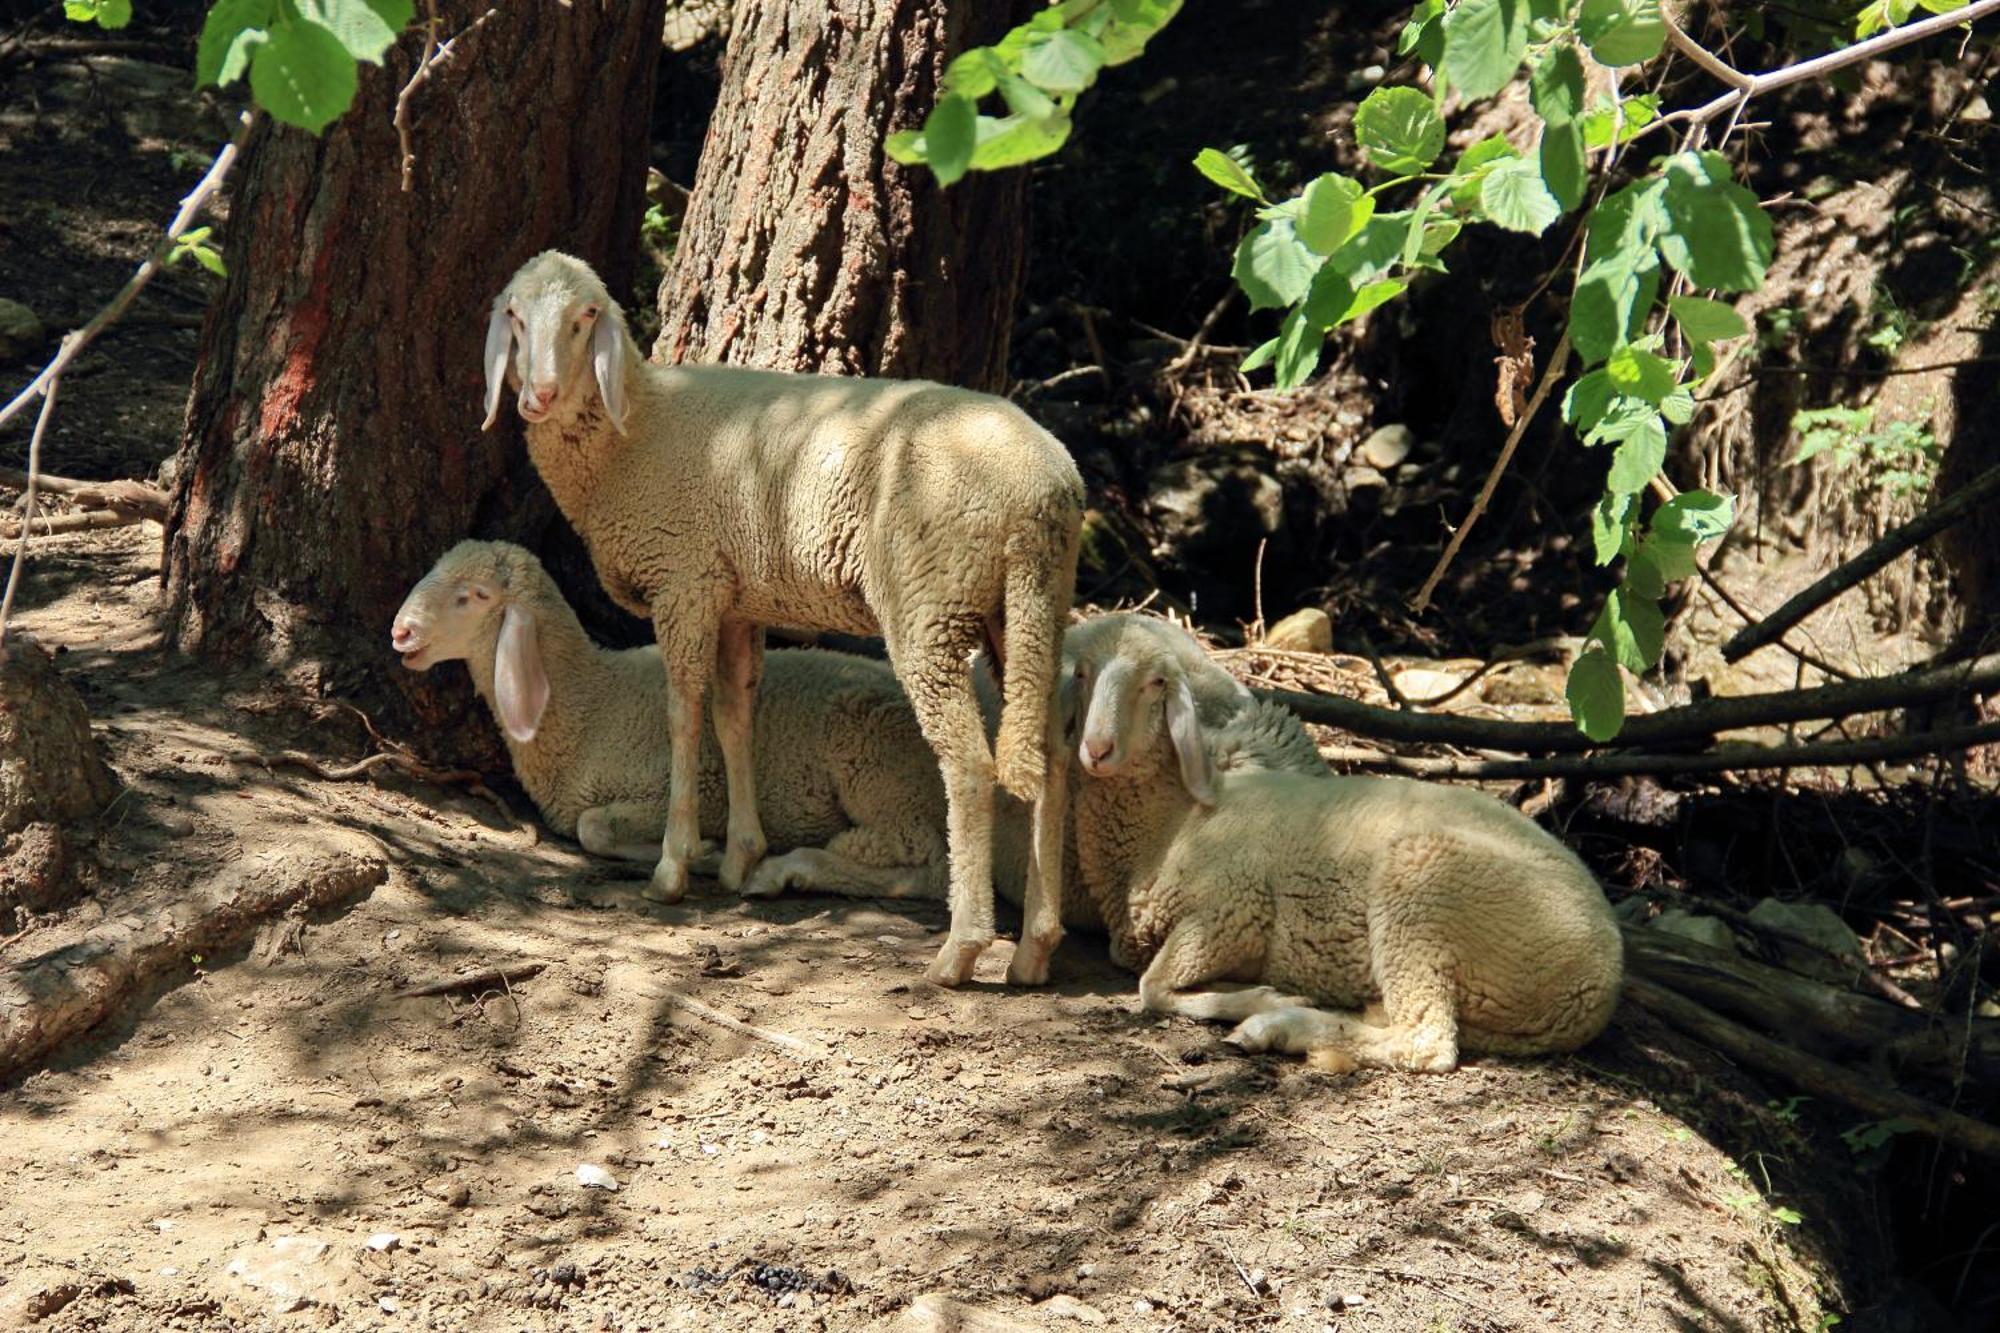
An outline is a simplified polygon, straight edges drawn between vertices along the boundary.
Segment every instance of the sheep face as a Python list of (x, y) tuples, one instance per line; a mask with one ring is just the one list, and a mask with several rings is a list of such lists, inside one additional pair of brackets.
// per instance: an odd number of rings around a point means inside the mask
[(486, 341), (486, 416), (483, 429), (497, 421), (503, 386), (517, 389), (516, 408), (529, 424), (572, 421), (594, 402), (600, 402), (615, 428), (623, 432), (626, 416), (626, 376), (632, 348), (622, 313), (590, 266), (558, 251), (547, 251), (522, 266), (497, 297), (490, 313)]
[(533, 740), (550, 696), (532, 613), (519, 597), (529, 591), (531, 555), (507, 544), (464, 541), (448, 551), (410, 591), (392, 623), (392, 645), (408, 669), (422, 672), (436, 663), (492, 654), (491, 699), (509, 736), (517, 742)]
[(1176, 635), (1170, 626), (1132, 616), (1105, 617), (1070, 631), (1065, 646), (1067, 709), (1081, 720), (1076, 760), (1092, 779), (1135, 782), (1152, 777), (1164, 763), (1175, 763), (1188, 794), (1204, 806), (1214, 803), (1213, 774)]

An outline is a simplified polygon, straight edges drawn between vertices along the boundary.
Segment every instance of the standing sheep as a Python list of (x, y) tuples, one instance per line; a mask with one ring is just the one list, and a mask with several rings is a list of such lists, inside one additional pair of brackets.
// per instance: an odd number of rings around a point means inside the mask
[[(550, 250), (525, 263), (494, 301), (486, 339), (486, 425), (496, 420), (504, 384), (515, 383), (531, 458), (566, 517), (585, 539), (605, 589), (628, 610), (652, 616), (666, 673), (672, 754), (667, 824), (649, 895), (670, 902), (682, 896), (699, 835), (696, 784), (702, 711), (714, 683), (713, 720), (726, 774), (728, 817), (721, 880), (737, 889), (765, 850), (751, 759), (752, 703), (762, 670), (763, 625), (880, 634), (943, 773), (947, 805), (952, 930), (926, 975), (942, 986), (963, 983), (994, 934), (991, 875), (994, 782), (1036, 805), (1034, 856), (1023, 939), (1008, 973), (1015, 984), (1039, 984), (1060, 934), (1060, 830), (1065, 764), (1051, 764), (1050, 704), (1062, 629), (1072, 600), (1084, 490), (1065, 449), (1012, 405), (987, 395), (923, 382), (820, 377), (715, 366), (668, 367), (640, 360), (620, 311), (595, 273), (578, 259)], [(1004, 669), (1004, 706), (996, 747), (988, 749), (971, 683), (971, 656), (983, 646)]]
[[(1111, 932), (1114, 959), (1139, 968), (1142, 1009), (1240, 1023), (1228, 1039), (1254, 1050), (1306, 1051), (1322, 1066), (1450, 1070), (1466, 1051), (1527, 1054), (1575, 1049), (1601, 1032), (1617, 1003), (1622, 971), (1621, 941), (1605, 896), (1581, 861), (1532, 821), (1480, 792), (1395, 779), (1317, 776), (1275, 763), (1222, 769), (1218, 755), (1260, 748), (1302, 729), (1273, 705), (1257, 704), (1211, 736), (1205, 729), (1183, 665), (1190, 639), (1160, 622), (1123, 618), (1071, 629), (1064, 648), (1081, 727), (1077, 758), (1085, 774), (1074, 800), (1078, 875)], [(1263, 983), (1240, 991), (1190, 990), (1217, 981)], [(1355, 1012), (1379, 998), (1384, 1016), (1322, 1010), (1321, 1004)]]

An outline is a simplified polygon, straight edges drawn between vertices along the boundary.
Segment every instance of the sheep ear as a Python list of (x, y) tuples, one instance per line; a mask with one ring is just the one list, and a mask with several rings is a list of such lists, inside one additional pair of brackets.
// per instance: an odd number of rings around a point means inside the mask
[(497, 642), (494, 677), (497, 710), (507, 734), (516, 741), (527, 742), (535, 737), (551, 692), (539, 651), (538, 638), (531, 614), (512, 604), (506, 608)]
[(490, 316), (485, 341), (484, 361), (486, 376), (485, 417), (481, 430), (488, 430), (496, 423), (513, 343), (512, 326), (504, 302), (496, 304)]
[(593, 330), (591, 342), (594, 369), (601, 397), (613, 426), (623, 436), (628, 408), (626, 389), (627, 359), (627, 337), (613, 309), (608, 306), (602, 310)]
[(1185, 679), (1176, 681), (1166, 700), (1166, 712), (1169, 734), (1175, 749), (1184, 786), (1195, 801), (1204, 806), (1215, 805), (1214, 769), (1197, 716), (1195, 702)]

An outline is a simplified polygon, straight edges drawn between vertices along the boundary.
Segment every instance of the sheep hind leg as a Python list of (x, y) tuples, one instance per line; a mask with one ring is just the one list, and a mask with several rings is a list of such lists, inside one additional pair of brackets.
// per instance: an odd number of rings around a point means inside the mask
[(1188, 988), (1225, 975), (1238, 974), (1262, 960), (1238, 956), (1241, 950), (1230, 950), (1197, 922), (1183, 921), (1175, 926), (1139, 979), (1139, 1012), (1171, 1014), (1207, 1021), (1237, 1021), (1275, 1009), (1310, 1005), (1310, 999), (1284, 995), (1267, 984), (1195, 991)]
[(702, 736), (702, 719), (717, 657), (720, 618), (663, 601), (653, 606), (653, 619), (669, 687), (667, 717), (671, 751), (666, 818), (658, 863), (642, 896), (654, 902), (677, 903), (685, 896), (693, 859), (700, 850), (698, 778)]
[(1451, 979), (1432, 963), (1412, 961), (1383, 977), (1384, 992), (1379, 1012), (1373, 1005), (1365, 1016), (1302, 1006), (1249, 1016), (1225, 1039), (1250, 1051), (1273, 1050), (1307, 1055), (1316, 1067), (1341, 1072), (1361, 1065), (1417, 1072), (1448, 1072), (1457, 1067), (1459, 1048), (1455, 990)]
[(945, 896), (934, 867), (919, 865), (874, 866), (845, 857), (830, 848), (799, 848), (782, 855), (767, 858), (756, 867), (742, 889), (743, 897), (775, 898), (788, 889), (856, 898), (906, 899), (937, 899)]
[(718, 668), (714, 687), (712, 718), (723, 761), (727, 791), (727, 830), (718, 877), (726, 890), (741, 891), (750, 872), (765, 855), (769, 846), (760, 819), (754, 775), (753, 726), (754, 701), (763, 673), (763, 630), (758, 626), (732, 621), (723, 624), (718, 641)]
[(1063, 937), (1062, 882), (1068, 766), (1057, 712), (1052, 706), (1047, 729), (1047, 752), (1063, 762), (1050, 762), (1039, 794), (1031, 807), (1031, 850), (1023, 903), (1023, 922), (1020, 937), (1006, 977), (1010, 985), (1037, 986), (1048, 982), (1052, 955)]

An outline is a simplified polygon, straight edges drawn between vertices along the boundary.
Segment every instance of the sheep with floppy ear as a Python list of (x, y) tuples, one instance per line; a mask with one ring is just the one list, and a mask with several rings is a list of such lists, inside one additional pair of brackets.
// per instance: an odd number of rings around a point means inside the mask
[[(1008, 972), (1015, 983), (1040, 983), (1061, 932), (1060, 821), (1066, 765), (1051, 763), (1050, 706), (1061, 634), (1072, 599), (1084, 493), (1079, 473), (1062, 446), (1009, 402), (985, 394), (923, 382), (782, 374), (722, 366), (664, 366), (640, 360), (606, 287), (583, 261), (550, 250), (525, 263), (495, 300), (488, 325), (486, 424), (496, 421), (505, 385), (513, 383), (532, 461), (589, 549), (605, 589), (627, 609), (652, 617), (668, 682), (667, 727), (672, 740), (667, 824), (649, 894), (667, 902), (681, 897), (699, 837), (696, 783), (701, 714), (710, 703), (728, 790), (722, 882), (736, 888), (766, 850), (752, 751), (752, 703), (763, 672), (763, 626), (880, 634), (943, 775), (951, 872), (951, 931), (927, 975), (941, 985), (962, 983), (993, 936), (991, 857), (995, 783), (1038, 806), (1024, 940)], [(984, 647), (1002, 669), (1003, 709), (995, 745), (989, 748), (973, 693), (970, 658)]]
[[(511, 543), (464, 541), (449, 550), (409, 592), (392, 625), (392, 645), (412, 671), (462, 658), (502, 729), (518, 778), (551, 826), (596, 854), (651, 862), (665, 821), (670, 754), (663, 724), (669, 694), (658, 653), (649, 648), (607, 650), (594, 644), (538, 559)], [(841, 654), (799, 649), (772, 652), (755, 715), (758, 773), (776, 855), (761, 862), (744, 888), (755, 896), (799, 889), (884, 897), (944, 897), (945, 867), (943, 784), (907, 702), (886, 665)], [(702, 828), (719, 831), (727, 818), (720, 751), (712, 733), (703, 736), (698, 774)], [(1026, 849), (1020, 846), (1005, 861), (1018, 900)], [(1024, 821), (1016, 820), (1015, 843), (1025, 843)]]
[[(1622, 944), (1604, 893), (1576, 856), (1521, 813), (1477, 791), (1385, 778), (1327, 776), (1312, 770), (1295, 740), (1304, 730), (1275, 704), (1257, 703), (1210, 730), (1183, 664), (1193, 640), (1161, 622), (1129, 617), (1089, 622), (1070, 631), (1065, 645), (1078, 728), (1074, 832), (1079, 881), (1111, 932), (1114, 959), (1142, 971), (1139, 988), (1143, 1010), (1239, 1023), (1229, 1039), (1254, 1050), (1305, 1051), (1327, 1068), (1369, 1064), (1417, 1070), (1451, 1070), (1462, 1051), (1527, 1054), (1575, 1049), (1601, 1031), (1615, 1008), (1622, 979)], [(1358, 1012), (1379, 1000), (1381, 1015)]]

